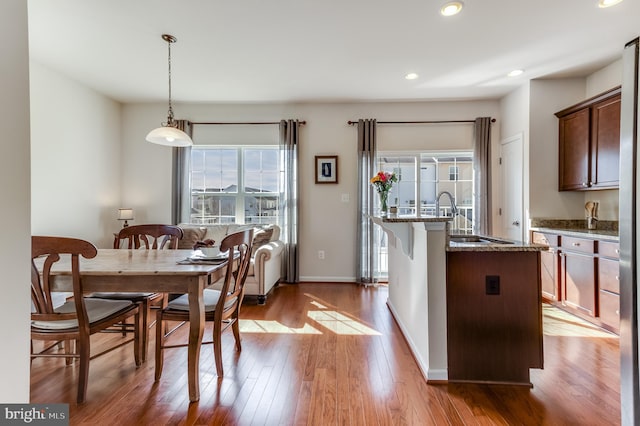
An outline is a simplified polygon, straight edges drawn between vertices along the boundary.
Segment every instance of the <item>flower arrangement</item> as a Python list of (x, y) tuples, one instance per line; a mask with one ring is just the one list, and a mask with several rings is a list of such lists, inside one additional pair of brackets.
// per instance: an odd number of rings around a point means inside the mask
[(395, 173), (391, 173), (387, 172), (379, 171), (376, 175), (371, 178), (370, 181), (374, 186), (378, 193), (385, 192), (390, 192), (393, 183), (399, 181)]
[(381, 207), (381, 212), (386, 215), (387, 209), (387, 202), (388, 194), (392, 187), (393, 183), (398, 181), (396, 174), (387, 172), (380, 171), (370, 179), (370, 183), (374, 186), (380, 197)]

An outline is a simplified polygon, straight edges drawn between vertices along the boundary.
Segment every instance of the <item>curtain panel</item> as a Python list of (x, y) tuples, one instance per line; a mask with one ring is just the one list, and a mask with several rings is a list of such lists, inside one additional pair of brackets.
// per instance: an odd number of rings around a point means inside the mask
[[(189, 176), (191, 152), (191, 146), (187, 147), (174, 147), (172, 155), (172, 200), (171, 223), (175, 225), (190, 222), (190, 207), (191, 203), (189, 189)], [(193, 126), (191, 122), (187, 120), (177, 120), (177, 128), (185, 132), (192, 138), (193, 136)]]
[(358, 189), (357, 196), (359, 225), (357, 229), (357, 267), (356, 276), (357, 282), (366, 285), (375, 283), (378, 270), (377, 257), (374, 252), (374, 224), (370, 217), (373, 213), (374, 191), (369, 181), (376, 172), (377, 123), (375, 119), (358, 119)]
[(280, 209), (281, 214), (280, 218), (281, 236), (285, 244), (284, 255), (284, 265), (283, 282), (292, 283), (299, 283), (299, 258), (298, 251), (299, 229), (298, 217), (299, 199), (298, 170), (298, 149), (300, 125), (299, 120), (281, 120), (279, 125), (280, 137), (280, 149), (282, 161), (283, 181), (280, 197), (281, 202)]
[(491, 173), (491, 117), (480, 117), (475, 119), (474, 130), (474, 157), (473, 161), (474, 179), (474, 232), (483, 235), (491, 235), (492, 231), (491, 209), (492, 199), (491, 182), (492, 178)]

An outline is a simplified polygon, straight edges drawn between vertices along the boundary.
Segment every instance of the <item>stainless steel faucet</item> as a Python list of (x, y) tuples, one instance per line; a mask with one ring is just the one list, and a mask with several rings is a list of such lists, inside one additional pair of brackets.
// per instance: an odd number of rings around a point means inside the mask
[(455, 200), (453, 196), (450, 192), (446, 191), (442, 191), (437, 195), (436, 200), (436, 217), (440, 217), (440, 199), (442, 195), (447, 195), (450, 201), (451, 207), (451, 216), (453, 217), (458, 214), (458, 209), (455, 203)]

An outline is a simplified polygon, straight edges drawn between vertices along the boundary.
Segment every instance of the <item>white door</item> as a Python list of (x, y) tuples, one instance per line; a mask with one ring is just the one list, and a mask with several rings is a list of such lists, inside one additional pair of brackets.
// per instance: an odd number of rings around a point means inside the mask
[(502, 227), (502, 235), (507, 238), (524, 242), (523, 207), (523, 135), (519, 134), (506, 139), (501, 142), (501, 168), (502, 190), (502, 205), (501, 209)]

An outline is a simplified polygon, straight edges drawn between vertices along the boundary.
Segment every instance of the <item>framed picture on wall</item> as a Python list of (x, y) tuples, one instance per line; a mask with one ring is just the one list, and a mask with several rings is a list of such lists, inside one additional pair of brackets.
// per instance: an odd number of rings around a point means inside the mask
[(316, 174), (315, 183), (318, 184), (328, 183), (337, 184), (338, 182), (338, 156), (315, 156), (315, 176)]

